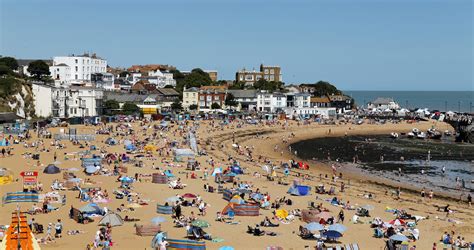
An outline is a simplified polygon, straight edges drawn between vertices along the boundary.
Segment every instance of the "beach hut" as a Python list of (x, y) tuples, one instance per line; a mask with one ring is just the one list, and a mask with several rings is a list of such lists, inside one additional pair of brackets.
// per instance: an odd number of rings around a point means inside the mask
[(288, 191), (289, 194), (297, 196), (305, 196), (310, 194), (311, 187), (310, 186), (300, 185), (294, 185), (290, 187)]
[(184, 240), (181, 239), (167, 239), (168, 244), (169, 244), (166, 248), (166, 249), (171, 250), (181, 250), (185, 249), (192, 250), (204, 250), (206, 249), (206, 245), (205, 241)]
[(4, 185), (9, 184), (13, 182), (13, 173), (11, 171), (4, 168), (0, 168), (0, 185)]
[(162, 205), (157, 204), (157, 213), (160, 214), (173, 214), (173, 208), (172, 206), (168, 206)]
[(48, 174), (56, 174), (60, 172), (61, 170), (56, 166), (52, 164), (49, 164), (45, 169), (44, 167), (43, 173)]
[(233, 211), (236, 216), (259, 216), (259, 211), (260, 207), (257, 203), (253, 203), (239, 204), (229, 203), (222, 211), (222, 215), (226, 215), (231, 211)]
[(168, 176), (167, 176), (163, 174), (157, 173), (153, 173), (152, 176), (152, 183), (159, 184), (167, 184), (168, 182)]
[(108, 224), (113, 227), (115, 226), (119, 226), (123, 225), (124, 222), (120, 215), (119, 215), (115, 213), (108, 213), (100, 220), (99, 225), (104, 226)]

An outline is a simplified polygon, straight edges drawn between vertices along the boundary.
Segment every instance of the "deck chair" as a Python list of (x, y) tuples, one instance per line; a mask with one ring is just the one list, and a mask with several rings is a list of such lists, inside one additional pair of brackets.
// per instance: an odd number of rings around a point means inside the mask
[(347, 244), (343, 247), (345, 247), (345, 250), (360, 250), (360, 249), (357, 243), (352, 243), (354, 244)]

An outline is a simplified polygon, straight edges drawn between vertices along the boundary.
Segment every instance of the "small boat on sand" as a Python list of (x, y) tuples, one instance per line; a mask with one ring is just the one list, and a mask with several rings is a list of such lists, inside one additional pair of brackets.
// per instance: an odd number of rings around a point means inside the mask
[(399, 134), (394, 132), (393, 132), (391, 133), (390, 134), (390, 138), (395, 139), (399, 138)]

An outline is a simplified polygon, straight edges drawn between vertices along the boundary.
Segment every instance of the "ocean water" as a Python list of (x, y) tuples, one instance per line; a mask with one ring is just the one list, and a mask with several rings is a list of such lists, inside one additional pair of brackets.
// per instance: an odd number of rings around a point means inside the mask
[(378, 97), (387, 97), (392, 98), (403, 107), (411, 109), (418, 108), (427, 108), (431, 110), (449, 111), (449, 110), (457, 112), (474, 112), (474, 91), (352, 91), (348, 90), (343, 92), (355, 99), (357, 106), (366, 106), (370, 102), (374, 100)]

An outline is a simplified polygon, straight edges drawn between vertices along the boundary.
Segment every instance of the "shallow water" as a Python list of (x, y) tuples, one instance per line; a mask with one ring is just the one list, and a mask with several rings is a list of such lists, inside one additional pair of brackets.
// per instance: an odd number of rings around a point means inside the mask
[[(394, 140), (386, 136), (358, 136), (318, 138), (295, 143), (291, 145), (293, 151), (296, 150), (299, 157), (306, 160), (335, 161), (346, 166), (351, 166), (358, 171), (421, 188), (425, 188), (427, 191), (431, 189), (450, 193), (458, 197), (463, 193), (474, 191), (474, 145), (453, 143), (453, 137), (445, 137), (441, 140), (426, 140), (402, 138)], [(445, 167), (445, 172), (441, 171)]]

